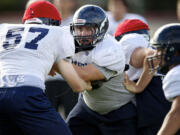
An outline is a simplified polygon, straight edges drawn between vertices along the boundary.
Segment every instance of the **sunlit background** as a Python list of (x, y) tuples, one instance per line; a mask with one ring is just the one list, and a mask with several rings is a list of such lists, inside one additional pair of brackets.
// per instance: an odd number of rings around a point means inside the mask
[[(176, 9), (176, 0), (127, 0), (129, 4), (130, 13), (131, 12), (138, 13), (142, 15), (146, 18), (151, 29), (150, 34), (151, 32), (151, 36), (157, 28), (162, 25), (167, 23), (174, 22), (178, 22), (177, 18)], [(21, 19), (24, 11), (27, 0), (0, 0), (0, 23), (21, 23)], [(99, 5), (105, 9), (106, 11), (107, 9), (107, 0), (76, 0), (79, 4), (80, 2), (79, 6), (89, 3), (90, 4), (95, 4)]]
[[(150, 28), (150, 32), (151, 36), (152, 37), (155, 31), (156, 30), (161, 26), (168, 23), (173, 23), (178, 22), (176, 10), (177, 10), (176, 6), (177, 0), (127, 0), (129, 7), (129, 13), (136, 13), (141, 15), (146, 18)], [(29, 0), (0, 0), (0, 23), (21, 23), (22, 18), (24, 10), (25, 10), (26, 4)], [(96, 4), (100, 6), (105, 10), (109, 9), (107, 4), (108, 0), (75, 0), (78, 6), (79, 7), (85, 4)], [(69, 112), (64, 111), (62, 106), (60, 104), (59, 111), (62, 115), (64, 119)], [(76, 102), (75, 101), (76, 99), (74, 95), (70, 98), (72, 99), (68, 99), (68, 102), (72, 101), (70, 104), (72, 105), (67, 109), (74, 106)], [(61, 98), (68, 93), (62, 92), (61, 95), (56, 96), (56, 98)], [(53, 1), (48, 0), (51, 2)]]

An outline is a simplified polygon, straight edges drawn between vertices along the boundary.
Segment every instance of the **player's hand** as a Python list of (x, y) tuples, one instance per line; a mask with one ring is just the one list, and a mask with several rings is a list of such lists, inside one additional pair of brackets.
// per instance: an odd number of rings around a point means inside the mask
[(52, 76), (56, 75), (55, 69), (54, 71), (52, 68), (48, 75)]
[(130, 78), (128, 76), (125, 72), (124, 75), (124, 80), (123, 84), (127, 91), (128, 89), (129, 92), (133, 92), (133, 94), (135, 90), (136, 92), (136, 83), (128, 79)]
[(92, 86), (90, 81), (88, 82), (87, 83), (87, 89), (85, 90), (89, 91), (92, 90)]

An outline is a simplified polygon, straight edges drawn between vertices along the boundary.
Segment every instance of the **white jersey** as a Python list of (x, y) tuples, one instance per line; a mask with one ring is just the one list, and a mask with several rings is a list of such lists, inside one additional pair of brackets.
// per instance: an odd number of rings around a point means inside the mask
[(101, 87), (93, 90), (91, 91), (84, 91), (83, 94), (83, 98), (87, 106), (92, 110), (100, 114), (106, 114), (114, 110), (118, 109), (122, 106), (126, 104), (134, 99), (134, 94), (131, 93), (127, 91), (124, 87), (122, 83), (124, 79), (123, 70), (124, 72), (125, 63), (125, 59), (123, 51), (122, 46), (119, 46), (117, 42), (112, 36), (108, 35), (104, 37), (103, 41), (99, 42), (93, 50), (89, 51), (80, 52), (73, 56), (73, 63), (82, 66), (93, 63), (99, 71), (104, 75), (107, 80), (106, 82), (103, 82)]
[[(125, 59), (122, 47), (120, 46), (118, 46), (117, 42), (112, 36), (108, 35), (107, 34), (103, 40), (104, 41), (99, 42), (93, 50), (89, 51), (83, 51), (75, 54), (77, 55), (73, 56), (73, 63), (78, 64), (76, 65), (83, 66), (88, 64), (92, 64), (91, 63), (101, 67), (105, 67), (110, 70), (115, 71), (116, 71), (116, 74), (122, 73), (124, 71), (125, 63)], [(109, 79), (108, 77), (107, 79)]]
[(163, 81), (163, 88), (165, 96), (169, 101), (172, 101), (176, 96), (180, 96), (180, 76), (179, 78), (180, 74), (180, 65), (179, 65), (175, 67), (170, 70), (166, 75)]
[[(66, 41), (66, 37), (69, 33), (68, 28), (64, 27), (62, 28), (54, 26), (50, 26), (33, 24), (28, 24), (24, 25), (20, 24), (2, 24), (0, 27), (0, 77), (2, 82), (2, 77), (7, 76), (17, 75), (30, 76), (38, 79), (42, 82), (44, 88), (44, 82), (54, 62), (60, 62), (58, 61), (67, 57), (74, 55), (75, 49), (73, 42), (73, 38), (69, 37)], [(1, 83), (0, 86), (4, 88), (4, 84)], [(7, 83), (7, 87), (9, 87)]]
[(143, 37), (146, 35), (133, 33), (132, 34), (128, 34), (124, 35), (120, 41), (119, 40), (119, 45), (122, 46), (124, 51), (126, 60), (126, 64), (130, 65), (129, 66), (129, 70), (127, 71), (126, 72), (130, 79), (131, 80), (135, 80), (139, 78), (142, 72), (142, 68), (135, 68), (129, 64), (131, 56), (133, 52), (136, 48), (148, 48), (149, 46), (149, 42), (146, 37)]
[[(60, 27), (69, 26), (70, 26), (70, 23), (72, 23), (73, 17), (73, 15), (70, 15), (68, 18), (61, 20), (61, 24)], [(57, 73), (55, 74), (57, 75), (51, 76), (49, 75), (46, 80), (47, 81), (52, 81), (59, 80), (64, 81), (63, 77), (61, 75)], [(67, 40), (70, 40), (68, 38), (72, 36), (73, 35), (68, 35), (66, 36)], [(69, 29), (69, 31), (70, 31), (70, 30)]]
[(127, 19), (138, 19), (142, 21), (147, 24), (147, 23), (146, 19), (142, 16), (137, 14), (130, 13), (126, 13), (125, 15), (121, 20), (117, 21), (113, 18), (113, 16), (111, 12), (107, 12), (108, 18), (109, 20), (109, 24), (108, 33), (112, 35), (114, 34), (115, 30), (120, 23)]

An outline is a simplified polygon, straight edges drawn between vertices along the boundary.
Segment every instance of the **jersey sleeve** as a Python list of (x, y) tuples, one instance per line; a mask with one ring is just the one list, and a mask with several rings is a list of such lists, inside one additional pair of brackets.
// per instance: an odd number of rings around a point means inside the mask
[(117, 75), (117, 72), (112, 70), (106, 69), (108, 68), (97, 66), (99, 65), (94, 64), (95, 67), (103, 74), (106, 79), (107, 80), (108, 80), (113, 77)]
[(136, 48), (147, 48), (149, 46), (149, 42), (143, 35), (137, 34), (128, 34), (124, 36), (123, 37), (119, 42), (119, 46), (120, 44), (123, 48), (125, 55), (126, 60), (126, 64), (128, 64), (130, 61), (131, 56), (133, 52)]
[(118, 74), (123, 72), (125, 67), (125, 59), (122, 47), (118, 45), (118, 44), (114, 39), (110, 38), (107, 39), (105, 39), (102, 43), (101, 41), (99, 45), (98, 43), (95, 48), (92, 50), (91, 55), (92, 63), (100, 67), (102, 67), (106, 69), (106, 71), (110, 71), (111, 69), (111, 72)]
[(172, 70), (168, 72), (163, 81), (163, 88), (165, 96), (169, 101), (172, 101), (176, 96), (180, 96), (180, 80), (179, 75), (180, 77), (180, 71), (179, 73), (180, 69), (180, 65), (177, 69), (176, 67), (172, 69)]
[(5, 33), (4, 29), (6, 28), (3, 26), (6, 26), (6, 24), (0, 24), (0, 42), (4, 42), (2, 41), (3, 39), (2, 35)]
[(57, 51), (58, 55), (56, 61), (57, 62), (62, 59), (69, 58), (67, 57), (72, 57), (75, 53), (75, 47), (73, 38), (71, 34), (70, 33), (69, 27), (63, 27), (62, 30), (61, 37), (59, 37), (59, 46)]

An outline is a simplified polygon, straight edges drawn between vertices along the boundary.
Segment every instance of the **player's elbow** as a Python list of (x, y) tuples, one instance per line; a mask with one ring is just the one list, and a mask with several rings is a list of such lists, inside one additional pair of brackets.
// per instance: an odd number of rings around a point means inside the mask
[(90, 81), (89, 77), (87, 73), (85, 73), (83, 74), (79, 77), (85, 81)]
[(83, 92), (85, 90), (84, 87), (78, 86), (80, 87), (73, 88), (73, 92), (80, 93), (78, 92)]
[(72, 88), (73, 92), (80, 93), (78, 92), (82, 92), (86, 90), (86, 85), (82, 83), (78, 84), (77, 84), (73, 87)]

